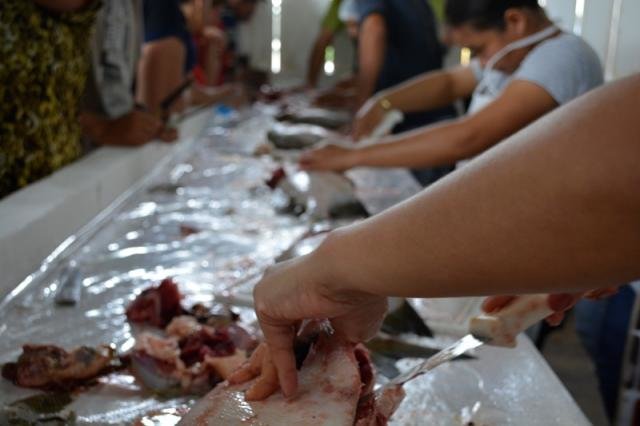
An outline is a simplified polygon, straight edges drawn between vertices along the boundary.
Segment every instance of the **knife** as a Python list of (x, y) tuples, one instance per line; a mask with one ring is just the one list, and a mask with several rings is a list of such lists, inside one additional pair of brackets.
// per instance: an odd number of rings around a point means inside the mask
[(486, 343), (493, 346), (508, 347), (516, 347), (516, 337), (520, 333), (553, 313), (548, 304), (548, 294), (536, 294), (518, 297), (510, 304), (496, 313), (480, 315), (471, 319), (469, 327), (470, 333), (452, 345), (442, 350), (420, 364), (396, 377), (385, 384), (376, 391), (377, 396), (390, 389), (401, 386), (408, 381), (428, 372), (439, 366), (460, 356), (471, 350), (479, 347)]
[(185, 90), (187, 90), (194, 82), (192, 78), (187, 78), (176, 88), (165, 97), (160, 103), (160, 108), (162, 112), (163, 117), (168, 118), (170, 111), (171, 106), (178, 100)]

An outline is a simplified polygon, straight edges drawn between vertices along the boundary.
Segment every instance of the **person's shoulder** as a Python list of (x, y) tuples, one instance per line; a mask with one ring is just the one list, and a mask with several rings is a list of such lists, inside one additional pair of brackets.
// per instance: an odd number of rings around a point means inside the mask
[(360, 16), (360, 20), (363, 21), (367, 17), (372, 14), (383, 14), (386, 10), (386, 0), (357, 0), (357, 6), (358, 12)]
[(571, 63), (582, 66), (586, 65), (601, 68), (600, 59), (595, 51), (583, 38), (572, 33), (563, 33), (544, 41), (534, 48), (531, 54), (533, 58), (540, 57), (549, 59), (550, 57), (569, 64)]
[(602, 73), (602, 64), (596, 52), (583, 38), (571, 33), (563, 33), (542, 42), (533, 49), (523, 62), (519, 70), (525, 72), (526, 70), (543, 68), (567, 75), (577, 79), (582, 79), (586, 78), (596, 80)]
[(579, 36), (567, 33), (563, 33), (538, 44), (525, 59), (515, 74), (515, 79), (525, 80), (533, 82), (544, 88), (559, 104), (563, 104), (580, 95), (602, 84), (603, 80), (602, 66), (597, 54), (591, 46)]

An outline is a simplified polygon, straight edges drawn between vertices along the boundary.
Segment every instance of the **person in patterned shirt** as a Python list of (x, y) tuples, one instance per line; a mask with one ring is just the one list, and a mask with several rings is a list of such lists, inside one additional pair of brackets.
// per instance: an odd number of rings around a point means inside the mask
[(80, 127), (78, 121), (78, 109), (88, 71), (88, 48), (95, 17), (100, 5), (99, 1), (87, 0), (5, 0), (0, 3), (0, 32), (2, 39), (0, 43), (0, 155), (0, 198), (30, 183), (48, 175), (80, 156)]

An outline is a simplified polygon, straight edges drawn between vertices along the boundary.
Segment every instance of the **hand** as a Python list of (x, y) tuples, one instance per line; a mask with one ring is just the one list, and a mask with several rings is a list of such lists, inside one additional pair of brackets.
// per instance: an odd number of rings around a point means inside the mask
[(245, 394), (245, 400), (250, 401), (256, 401), (265, 399), (279, 389), (279, 385), (277, 371), (275, 365), (272, 360), (268, 347), (265, 343), (261, 343), (254, 351), (249, 360), (231, 375), (228, 379), (229, 384), (238, 384), (257, 378)]
[(116, 119), (105, 121), (102, 130), (96, 137), (96, 142), (103, 145), (118, 145), (135, 146), (142, 145), (150, 141), (159, 136), (164, 129), (164, 126), (161, 120), (155, 116), (147, 112), (138, 110), (134, 110), (127, 114)]
[(356, 114), (356, 117), (354, 122), (352, 135), (353, 139), (357, 141), (370, 135), (383, 119), (385, 114), (385, 110), (380, 105), (379, 99), (377, 97), (373, 97), (364, 104)]
[(178, 132), (176, 128), (170, 127), (165, 125), (161, 130), (158, 136), (159, 139), (165, 142), (173, 142), (178, 139)]
[(278, 382), (285, 396), (292, 396), (297, 388), (297, 374), (293, 349), (294, 338), (299, 324), (303, 319), (329, 319), (336, 335), (351, 342), (360, 342), (368, 340), (376, 334), (386, 313), (387, 298), (351, 290), (341, 286), (328, 272), (333, 270), (324, 259), (328, 256), (324, 251), (330, 251), (322, 247), (309, 255), (279, 264), (269, 269), (254, 290), (254, 296), (257, 316), (265, 338), (265, 348), (255, 352), (248, 363), (230, 377), (230, 382), (235, 383), (243, 382), (258, 376), (257, 380), (247, 393), (246, 397), (250, 399), (260, 399), (265, 398), (278, 389)]
[[(556, 326), (560, 324), (564, 318), (565, 312), (571, 309), (581, 298), (585, 298), (593, 300), (597, 300), (605, 298), (617, 293), (619, 287), (610, 287), (591, 291), (586, 293), (570, 293), (550, 294), (548, 299), (550, 308), (556, 312), (550, 316), (546, 320), (551, 326)], [(494, 296), (486, 299), (483, 303), (482, 309), (487, 313), (494, 313), (505, 307), (518, 297), (516, 296)]]
[(357, 150), (345, 148), (335, 145), (328, 145), (318, 149), (305, 152), (301, 155), (299, 163), (301, 168), (305, 170), (316, 170), (341, 172), (352, 168), (358, 166), (357, 155)]

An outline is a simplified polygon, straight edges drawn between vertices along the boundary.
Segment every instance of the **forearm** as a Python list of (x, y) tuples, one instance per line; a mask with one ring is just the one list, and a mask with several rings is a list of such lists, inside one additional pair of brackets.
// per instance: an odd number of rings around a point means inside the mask
[(579, 291), (632, 280), (640, 275), (640, 170), (637, 166), (640, 155), (640, 127), (636, 112), (640, 106), (640, 78), (636, 77), (596, 92), (548, 116), (409, 201), (367, 221), (335, 233), (311, 258), (325, 269), (326, 280), (344, 288), (384, 295), (430, 297), (538, 292)]
[(356, 166), (383, 167), (424, 167), (437, 166), (455, 163), (457, 161), (468, 158), (481, 151), (487, 146), (493, 145), (481, 133), (477, 132), (464, 120), (451, 120), (442, 123), (389, 137), (377, 144), (353, 151)]
[(376, 95), (376, 99), (384, 99), (388, 100), (392, 107), (406, 113), (425, 111), (444, 107), (451, 104), (458, 98), (458, 94), (455, 93), (453, 80), (449, 71), (436, 71), (421, 75), (399, 85), (383, 91)]
[(325, 51), (332, 39), (333, 35), (325, 30), (322, 30), (315, 43), (314, 44), (309, 60), (307, 75), (307, 85), (314, 88), (317, 84), (320, 73), (324, 63), (324, 57)]
[(378, 15), (371, 15), (366, 19), (362, 25), (359, 41), (359, 69), (357, 85), (357, 106), (362, 105), (373, 94), (383, 63), (386, 51), (386, 24), (383, 18)]

